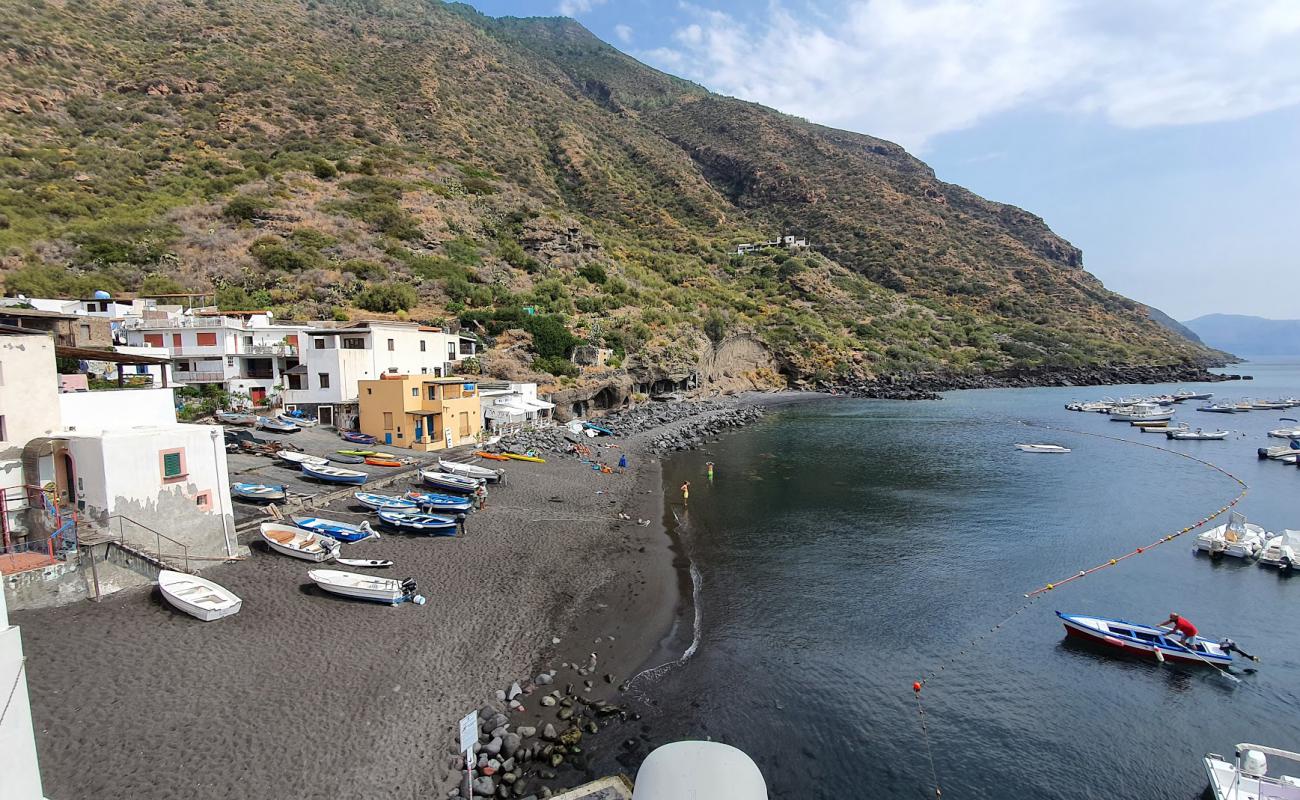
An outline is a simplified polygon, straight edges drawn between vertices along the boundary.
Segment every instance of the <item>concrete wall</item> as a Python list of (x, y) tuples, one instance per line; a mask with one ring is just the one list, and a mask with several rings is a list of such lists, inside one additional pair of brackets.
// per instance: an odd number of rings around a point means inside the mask
[[(24, 477), (21, 458), (23, 448), (31, 439), (57, 431), (61, 426), (57, 371), (55, 363), (53, 338), (45, 334), (21, 335), (0, 335), (0, 413), (4, 418), (4, 435), (0, 439), (0, 491), (11, 500), (20, 499)], [(6, 523), (12, 528), (22, 528), (22, 513), (10, 510)], [(20, 510), (26, 504), (20, 501), (16, 504)]]
[[(234, 555), (233, 514), (223, 437), (219, 427), (181, 424), (148, 428), (134, 428), (106, 431), (99, 435), (68, 434), (68, 446), (77, 474), (76, 500), (83, 516), (105, 525), (113, 515), (120, 515), (189, 546), (191, 555), (224, 556)], [(150, 551), (158, 549), (152, 533), (127, 523), (122, 531), (127, 541)], [(182, 451), (185, 472), (180, 478), (166, 478), (163, 473), (162, 454), (173, 449)], [(116, 520), (107, 526), (115, 533), (119, 531)], [(164, 540), (163, 550), (170, 552)]]
[(91, 433), (110, 428), (169, 425), (176, 424), (174, 389), (166, 388), (103, 390), (80, 393), (64, 393), (58, 395), (63, 427), (81, 433)]
[(9, 687), (13, 687), (12, 697), (8, 701), (8, 708), (0, 722), (0, 794), (7, 800), (41, 800), (43, 794), (32, 722), (25, 666), (19, 628), (9, 624), (4, 594), (0, 591), (0, 688), (5, 697), (9, 697)]

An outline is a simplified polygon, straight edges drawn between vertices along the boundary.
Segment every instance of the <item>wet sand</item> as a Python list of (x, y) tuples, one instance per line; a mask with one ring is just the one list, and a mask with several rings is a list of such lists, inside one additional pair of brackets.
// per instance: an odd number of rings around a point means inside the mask
[(396, 533), (345, 547), (345, 557), (390, 558), (398, 564), (385, 575), (415, 578), (428, 604), (391, 607), (343, 599), (320, 592), (306, 577), (309, 563), (269, 552), (255, 541), (249, 560), (212, 567), (203, 573), (245, 599), (235, 617), (204, 624), (170, 608), (153, 588), (124, 591), (103, 601), (13, 614), (23, 633), (45, 793), (54, 798), (424, 798), (444, 796), (457, 777), (448, 764), (455, 720), (511, 684), (547, 667), (600, 655), (598, 674), (613, 673), (620, 683), (651, 659), (672, 627), (682, 591), (669, 537), (662, 532), (663, 497), (658, 462), (643, 449), (656, 430), (613, 442), (626, 448), (633, 467), (625, 474), (601, 474), (575, 459), (547, 454), (548, 464), (510, 462), (508, 484), (492, 490), (487, 507), (471, 516), (464, 538), (425, 538)]

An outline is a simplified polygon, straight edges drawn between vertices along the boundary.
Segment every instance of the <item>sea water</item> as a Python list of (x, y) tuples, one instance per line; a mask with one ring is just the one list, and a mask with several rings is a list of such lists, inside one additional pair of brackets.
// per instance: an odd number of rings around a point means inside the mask
[[(680, 738), (717, 739), (745, 749), (763, 769), (773, 798), (925, 798), (941, 787), (946, 798), (1192, 798), (1206, 786), (1200, 759), (1209, 751), (1229, 754), (1241, 740), (1300, 750), (1300, 581), (1248, 562), (1193, 555), (1193, 532), (1028, 601), (1024, 594), (1179, 531), (1236, 498), (1241, 488), (1228, 476), (1176, 452), (1208, 460), (1250, 485), (1237, 510), (1269, 530), (1300, 529), (1300, 468), (1257, 459), (1256, 448), (1285, 443), (1264, 435), (1300, 409), (1225, 415), (1196, 412), (1197, 400), (1181, 404), (1174, 422), (1235, 431), (1227, 441), (1169, 441), (1098, 414), (1065, 411), (1067, 401), (1174, 391), (1172, 385), (966, 391), (930, 403), (827, 399), (775, 411), (762, 422), (664, 462), (669, 512), (698, 581), (690, 657), (637, 683), (641, 718), (596, 747), (597, 768), (633, 770), (650, 747)], [(1176, 611), (1212, 637), (1229, 636), (1262, 660), (1237, 686), (1209, 668), (1154, 664), (1066, 641), (1056, 609), (1158, 624)], [(1195, 385), (1219, 398), (1300, 396), (1300, 360), (1235, 366), (1255, 381)], [(1067, 456), (1016, 451), (1016, 442), (1057, 443), (1073, 449)], [(675, 487), (691, 480), (690, 506), (684, 506)], [(928, 677), (917, 703), (912, 682)]]

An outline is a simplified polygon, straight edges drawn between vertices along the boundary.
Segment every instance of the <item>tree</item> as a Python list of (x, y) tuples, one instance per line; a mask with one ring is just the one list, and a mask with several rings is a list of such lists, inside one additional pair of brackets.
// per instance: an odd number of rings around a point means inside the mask
[(718, 344), (725, 338), (729, 325), (729, 321), (725, 315), (717, 309), (712, 309), (709, 313), (704, 323), (703, 329), (706, 335), (714, 344)]
[(533, 335), (533, 348), (543, 359), (567, 358), (569, 353), (579, 342), (569, 331), (562, 318), (555, 315), (528, 318), (525, 328)]
[(358, 295), (354, 301), (356, 306), (371, 311), (389, 313), (408, 310), (416, 305), (418, 298), (417, 294), (413, 288), (405, 284), (389, 283), (370, 285)]

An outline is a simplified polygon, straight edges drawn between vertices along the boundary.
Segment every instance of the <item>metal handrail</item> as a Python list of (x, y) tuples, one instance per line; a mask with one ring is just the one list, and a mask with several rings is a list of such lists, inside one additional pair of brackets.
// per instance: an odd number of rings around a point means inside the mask
[(190, 573), (188, 546), (174, 539), (163, 534), (156, 530), (125, 515), (115, 514), (109, 517), (109, 522), (116, 518), (118, 522), (118, 537), (120, 542), (129, 543), (125, 534), (124, 521), (130, 523), (138, 528), (153, 534), (155, 538), (155, 548), (152, 555), (160, 561), (171, 556), (169, 554), (164, 554), (160, 543), (165, 540), (179, 549), (179, 555), (183, 561), (183, 571)]

